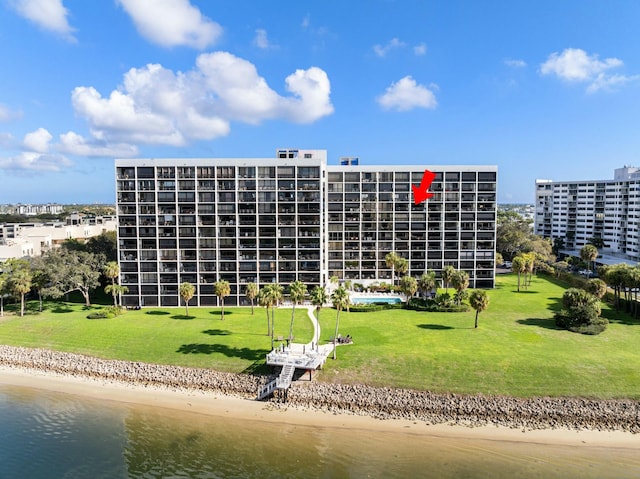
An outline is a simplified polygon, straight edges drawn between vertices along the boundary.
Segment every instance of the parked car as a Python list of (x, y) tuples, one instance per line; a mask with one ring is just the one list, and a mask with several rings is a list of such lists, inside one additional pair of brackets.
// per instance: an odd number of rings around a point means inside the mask
[(502, 266), (505, 268), (510, 269), (512, 268), (512, 262), (510, 261), (505, 261)]

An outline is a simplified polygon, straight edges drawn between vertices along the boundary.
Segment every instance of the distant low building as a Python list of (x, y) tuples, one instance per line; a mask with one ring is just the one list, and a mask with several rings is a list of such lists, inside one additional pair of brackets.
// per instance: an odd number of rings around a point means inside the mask
[(108, 231), (115, 231), (117, 223), (115, 216), (83, 216), (70, 217), (66, 222), (45, 222), (0, 224), (0, 261), (12, 258), (30, 257), (38, 256), (52, 248), (59, 247), (65, 240), (76, 239), (83, 242), (93, 237)]

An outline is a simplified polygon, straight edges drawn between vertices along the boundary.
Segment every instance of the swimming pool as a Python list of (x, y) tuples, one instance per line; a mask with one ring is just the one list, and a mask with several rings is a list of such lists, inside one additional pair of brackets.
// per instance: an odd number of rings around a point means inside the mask
[(402, 302), (401, 297), (352, 297), (350, 301), (354, 304), (362, 304), (381, 303), (394, 304)]

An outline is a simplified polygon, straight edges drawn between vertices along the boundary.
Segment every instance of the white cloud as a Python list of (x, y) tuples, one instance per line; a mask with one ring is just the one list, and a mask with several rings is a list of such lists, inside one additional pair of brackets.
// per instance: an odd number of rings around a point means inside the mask
[[(4, 158), (0, 156), (0, 169), (15, 170), (59, 171), (64, 167), (70, 166), (73, 163), (65, 156), (49, 152), (52, 136), (45, 128), (40, 128), (35, 131), (26, 134), (22, 142), (22, 147), (24, 151), (13, 156)], [(10, 135), (5, 137), (9, 142), (13, 139)], [(0, 140), (2, 139), (2, 135), (0, 135)]]
[(272, 45), (270, 44), (266, 30), (262, 29), (256, 29), (256, 35), (253, 42), (255, 46), (261, 49), (267, 49), (272, 48)]
[(94, 157), (117, 157), (121, 158), (128, 157), (133, 157), (138, 155), (138, 147), (124, 143), (112, 144), (107, 144), (96, 140), (88, 141), (80, 135), (70, 131), (60, 135), (60, 143), (57, 147), (58, 150), (64, 153), (77, 156)]
[(303, 19), (301, 23), (301, 27), (304, 29), (306, 29), (310, 26), (311, 22), (311, 19), (309, 14), (307, 14)]
[(180, 146), (191, 140), (209, 140), (229, 134), (231, 120), (257, 124), (265, 120), (279, 118), (301, 123), (309, 123), (334, 112), (330, 99), (330, 83), (325, 71), (315, 67), (297, 71), (285, 79), (285, 86), (292, 96), (282, 96), (270, 88), (265, 79), (259, 75), (252, 63), (226, 52), (200, 54), (193, 69), (185, 73), (173, 71), (153, 63), (139, 69), (132, 69), (125, 74), (123, 86), (104, 98), (94, 87), (76, 87), (71, 95), (75, 112), (89, 121), (92, 136), (105, 144), (162, 144)]
[(190, 4), (189, 0), (117, 0), (134, 22), (139, 33), (150, 41), (165, 47), (182, 46), (187, 46), (199, 49), (203, 49), (213, 44), (222, 33), (222, 26), (202, 15), (198, 8)]
[[(377, 98), (377, 102), (385, 109), (389, 110), (406, 111), (416, 108), (436, 109), (437, 105), (437, 101), (434, 94), (430, 89), (423, 85), (418, 84), (411, 76), (406, 76), (386, 89), (385, 93)], [(430, 85), (431, 89), (438, 88), (434, 85)]]
[(377, 44), (372, 47), (376, 55), (380, 57), (384, 57), (392, 50), (398, 48), (404, 47), (405, 43), (396, 38), (391, 39), (385, 46)]
[(414, 54), (417, 56), (424, 56), (427, 52), (427, 46), (425, 43), (421, 43), (413, 47)]
[(15, 156), (7, 158), (0, 158), (0, 169), (15, 170), (50, 171), (59, 171), (63, 168), (72, 165), (72, 162), (62, 155), (52, 154), (44, 154), (36, 152), (23, 152)]
[(68, 15), (68, 11), (64, 6), (61, 0), (9, 0), (9, 5), (20, 15), (44, 29), (59, 35), (70, 41), (75, 41), (73, 34), (74, 30), (69, 24), (67, 19)]
[(506, 65), (513, 68), (523, 68), (527, 66), (527, 64), (524, 60), (518, 59), (505, 59), (504, 61), (505, 65)]
[(609, 69), (619, 67), (623, 65), (622, 61), (616, 58), (610, 58), (600, 61), (597, 54), (589, 55), (583, 50), (579, 49), (568, 48), (561, 53), (553, 52), (541, 66), (541, 74), (554, 74), (560, 78), (567, 81), (590, 81), (599, 74)]
[(607, 58), (601, 61), (597, 54), (589, 55), (582, 49), (567, 48), (561, 53), (553, 52), (539, 68), (542, 75), (554, 75), (567, 82), (580, 83), (588, 83), (586, 92), (593, 93), (640, 79), (640, 75), (629, 76), (620, 74), (611, 74), (607, 71), (624, 66), (622, 60), (615, 58)]
[(23, 145), (24, 149), (30, 151), (38, 153), (47, 153), (49, 150), (49, 143), (53, 137), (45, 128), (40, 128), (35, 131), (26, 134), (23, 141)]

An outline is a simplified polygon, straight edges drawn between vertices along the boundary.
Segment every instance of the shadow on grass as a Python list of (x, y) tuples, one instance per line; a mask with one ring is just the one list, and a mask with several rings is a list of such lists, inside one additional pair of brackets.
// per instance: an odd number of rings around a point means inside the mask
[(61, 313), (69, 313), (74, 311), (73, 309), (65, 305), (60, 305), (53, 307), (51, 310), (52, 313), (60, 314)]
[(602, 311), (602, 317), (606, 318), (610, 323), (614, 323), (618, 324), (634, 326), (640, 326), (640, 319), (635, 319), (627, 313), (622, 311), (617, 311), (614, 309), (607, 309)]
[(171, 314), (170, 312), (164, 311), (148, 311), (144, 314), (151, 315), (162, 316)]
[[(209, 314), (218, 316), (222, 316), (222, 311), (210, 311), (210, 313)], [(231, 311), (225, 311), (224, 314), (224, 316), (231, 315), (234, 313)]]
[[(266, 360), (264, 358), (259, 359), (249, 366), (242, 371), (243, 374), (256, 375), (265, 375), (271, 373), (271, 367), (266, 364)], [(266, 354), (266, 351), (263, 353)]]
[(434, 330), (450, 330), (455, 328), (448, 326), (436, 324), (419, 324), (418, 327), (423, 329)]
[(520, 324), (532, 326), (536, 326), (547, 329), (554, 330), (562, 330), (562, 328), (557, 327), (554, 319), (527, 318), (525, 319), (520, 319), (515, 322)]
[(230, 347), (226, 345), (216, 344), (191, 343), (181, 345), (176, 352), (184, 354), (222, 354), (228, 357), (234, 357), (256, 362), (255, 361), (264, 359), (265, 352), (261, 350), (255, 350), (247, 348), (240, 348)]
[(537, 291), (526, 290), (521, 288), (519, 292), (517, 289), (512, 291), (515, 293), (520, 294), (539, 294), (539, 292)]
[(171, 319), (180, 320), (191, 320), (195, 318), (195, 316), (187, 315), (173, 315), (172, 314)]
[(212, 335), (212, 336), (216, 336), (220, 335), (221, 336), (233, 334), (231, 332), (227, 330), (215, 329), (209, 329), (202, 332), (205, 334)]

